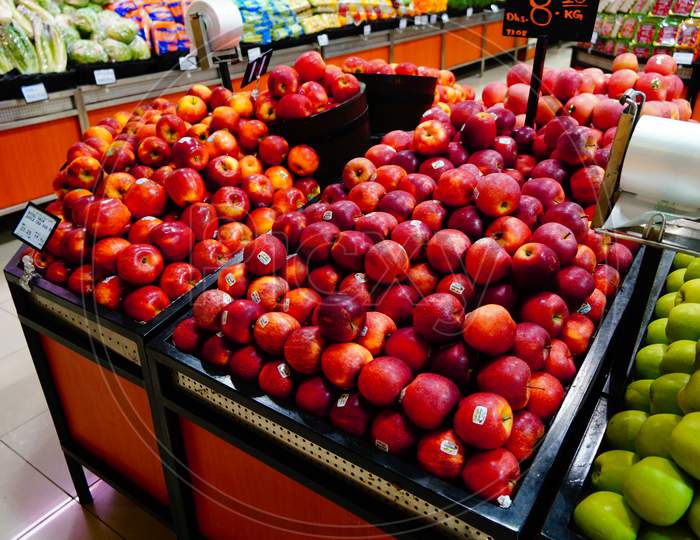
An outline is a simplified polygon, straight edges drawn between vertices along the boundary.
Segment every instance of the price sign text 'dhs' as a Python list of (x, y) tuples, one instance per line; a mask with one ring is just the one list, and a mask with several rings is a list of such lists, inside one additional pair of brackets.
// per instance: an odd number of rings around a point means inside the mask
[(528, 37), (532, 38), (545, 37), (552, 39), (562, 39), (580, 41), (588, 41), (592, 34), (598, 7), (598, 0), (508, 0), (506, 4), (503, 22), (503, 35), (514, 37)]

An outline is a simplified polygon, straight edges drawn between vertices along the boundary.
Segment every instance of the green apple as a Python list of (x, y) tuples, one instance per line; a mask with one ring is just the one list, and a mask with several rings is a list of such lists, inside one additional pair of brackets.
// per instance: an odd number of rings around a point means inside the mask
[(671, 266), (675, 269), (681, 268), (685, 268), (694, 260), (695, 256), (685, 253), (680, 253), (680, 252), (675, 255)]
[(696, 371), (691, 376), (688, 382), (679, 392), (677, 396), (677, 402), (682, 411), (686, 414), (696, 411), (700, 411), (700, 371)]
[(632, 382), (627, 386), (624, 398), (625, 408), (642, 411), (649, 413), (650, 411), (650, 404), (649, 395), (650, 387), (654, 380), (652, 379), (643, 379)]
[(693, 500), (693, 487), (692, 480), (669, 459), (655, 456), (651, 456), (642, 459), (631, 467), (623, 483), (623, 494), (626, 501), (635, 513), (650, 524), (660, 526), (674, 525), (685, 513)]
[(697, 341), (700, 337), (700, 303), (684, 303), (676, 305), (672, 308), (667, 319), (666, 330), (667, 339), (672, 342), (679, 340), (690, 340)]
[(655, 305), (655, 317), (659, 318), (663, 318), (667, 317), (670, 310), (675, 304), (675, 301), (678, 294), (677, 292), (671, 292), (666, 294), (665, 294), (658, 299)]
[(641, 457), (656, 456), (670, 458), (670, 448), (671, 434), (674, 429), (681, 420), (681, 416), (673, 414), (663, 413), (649, 416), (640, 429), (635, 440), (636, 453)]
[(697, 540), (697, 537), (693, 533), (689, 527), (681, 523), (677, 523), (667, 527), (658, 527), (644, 524), (637, 539), (639, 540)]
[(573, 517), (575, 524), (585, 537), (591, 540), (635, 540), (640, 524), (639, 518), (633, 512), (620, 494), (607, 491), (598, 491), (588, 496), (578, 504), (574, 510)]
[(610, 450), (599, 455), (595, 460), (592, 466), (591, 480), (592, 484), (596, 490), (609, 491), (622, 494), (622, 487), (625, 476), (630, 467), (639, 460), (639, 456), (633, 452), (625, 450)]
[(677, 399), (678, 392), (689, 382), (690, 375), (683, 373), (670, 373), (658, 377), (652, 384), (650, 388), (650, 410), (652, 414), (667, 413), (682, 415), (683, 411), (678, 404)]
[(700, 302), (700, 278), (694, 278), (696, 279), (686, 280), (677, 293), (674, 303), (678, 305), (682, 303), (696, 303)]
[(688, 523), (695, 534), (700, 538), (700, 493), (696, 494), (686, 515)]
[(619, 449), (634, 452), (635, 448), (635, 440), (638, 432), (644, 422), (647, 420), (648, 414), (644, 412), (635, 410), (628, 410), (617, 413), (609, 420), (606, 432), (606, 437), (610, 445), (614, 449)]
[(686, 273), (684, 277), (684, 281), (688, 281), (692, 279), (700, 278), (700, 257), (694, 257), (692, 261), (688, 265), (686, 268)]
[(667, 318), (660, 318), (649, 323), (645, 339), (645, 344), (669, 344), (670, 342), (666, 334)]
[(682, 285), (684, 281), (684, 277), (686, 272), (686, 268), (681, 268), (671, 272), (667, 277), (666, 282), (666, 292), (674, 292), (679, 290)]
[(635, 372), (638, 379), (657, 379), (661, 374), (660, 365), (668, 345), (657, 343), (656, 344), (648, 345), (638, 351), (635, 358)]
[(685, 340), (679, 340), (671, 343), (664, 354), (660, 367), (661, 373), (686, 373), (691, 374), (695, 371), (696, 351), (697, 341)]
[(685, 471), (697, 480), (700, 480), (700, 412), (693, 412), (684, 416), (672, 432), (670, 449), (673, 460)]

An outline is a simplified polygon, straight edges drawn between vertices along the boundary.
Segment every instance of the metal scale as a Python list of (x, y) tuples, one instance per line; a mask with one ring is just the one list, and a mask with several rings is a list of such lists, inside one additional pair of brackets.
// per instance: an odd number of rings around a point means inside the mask
[[(597, 231), (618, 239), (624, 239), (659, 248), (685, 252), (700, 256), (700, 212), (690, 212), (697, 215), (680, 215), (673, 207), (673, 203), (683, 201), (668, 201), (658, 202), (652, 212), (645, 212), (642, 218), (618, 225), (611, 222), (610, 216), (615, 204), (622, 194), (620, 184), (621, 178), (624, 174), (624, 163), (628, 148), (635, 135), (635, 129), (640, 119), (645, 97), (643, 93), (633, 90), (629, 90), (619, 99), (624, 108), (620, 118), (610, 154), (593, 221), (593, 225)], [(695, 160), (697, 164), (697, 180), (700, 185), (700, 154), (683, 156), (688, 160)], [(674, 182), (673, 178), (660, 174), (661, 181)], [(696, 124), (698, 141), (700, 139), (700, 124)]]

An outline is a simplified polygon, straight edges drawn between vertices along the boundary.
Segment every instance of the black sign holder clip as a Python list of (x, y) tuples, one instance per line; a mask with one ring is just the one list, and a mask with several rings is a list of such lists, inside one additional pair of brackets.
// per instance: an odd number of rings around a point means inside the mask
[(533, 67), (530, 82), (530, 88), (526, 114), (525, 125), (534, 128), (537, 110), (545, 60), (548, 43), (548, 36), (543, 36), (537, 38)]

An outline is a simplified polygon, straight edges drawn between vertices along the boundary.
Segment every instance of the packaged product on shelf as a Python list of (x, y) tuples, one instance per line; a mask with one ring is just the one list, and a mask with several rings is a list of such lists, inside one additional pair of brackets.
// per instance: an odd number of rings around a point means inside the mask
[(633, 39), (636, 33), (637, 27), (639, 23), (639, 19), (638, 16), (632, 15), (628, 15), (623, 17), (621, 24), (617, 33), (617, 37), (620, 39)]
[(675, 15), (684, 16), (688, 16), (691, 14), (694, 3), (695, 5), (695, 0), (675, 0), (671, 8), (671, 14)]
[(656, 33), (658, 21), (650, 18), (645, 18), (639, 25), (635, 39), (638, 44), (645, 46), (649, 46), (653, 44)]
[(177, 24), (173, 21), (158, 21), (150, 23), (151, 38), (154, 50), (157, 55), (161, 55), (179, 51), (179, 41)]
[(609, 14), (617, 14), (620, 10), (620, 8), (623, 2), (623, 0), (613, 0), (613, 1), (609, 3), (606, 7), (605, 12)]
[(664, 17), (670, 14), (671, 7), (673, 0), (656, 0), (651, 10), (651, 14), (658, 17)]
[(635, 0), (635, 1), (629, 11), (631, 13), (636, 14), (640, 14), (645, 15), (649, 13), (653, 4), (654, 0)]
[(691, 18), (683, 20), (679, 28), (677, 40), (677, 49), (694, 51), (698, 47), (699, 43), (698, 36), (699, 38), (700, 27), (697, 20)]
[(621, 40), (616, 40), (612, 54), (616, 56), (624, 53), (630, 51), (630, 44), (629, 40), (625, 40), (619, 39)]
[(91, 40), (81, 39), (74, 42), (68, 50), (69, 59), (77, 63), (84, 64), (106, 62), (110, 61), (108, 55), (100, 43)]
[(641, 60), (645, 60), (652, 56), (653, 52), (653, 48), (649, 45), (645, 44), (638, 44), (633, 47), (631, 51), (637, 58)]
[(675, 47), (677, 42), (676, 37), (681, 23), (680, 19), (668, 17), (660, 23), (656, 38), (654, 44), (663, 47)]

